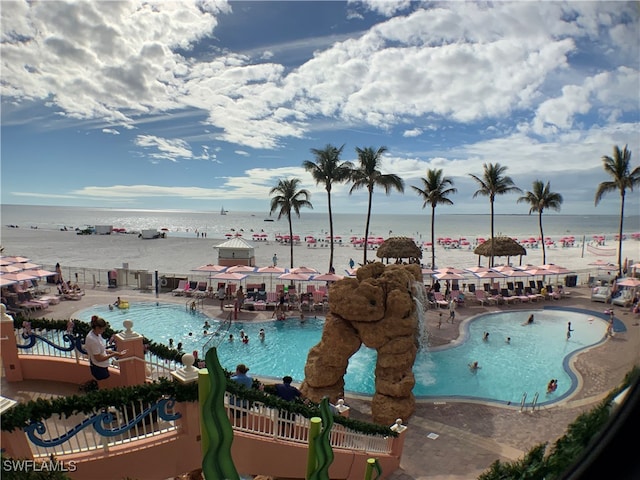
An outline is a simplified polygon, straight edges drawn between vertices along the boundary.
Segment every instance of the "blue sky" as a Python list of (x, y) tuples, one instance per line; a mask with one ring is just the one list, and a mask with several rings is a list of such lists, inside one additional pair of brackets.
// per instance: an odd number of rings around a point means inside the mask
[[(269, 191), (280, 179), (298, 177), (311, 193), (315, 212), (327, 211), (326, 192), (301, 168), (302, 161), (315, 159), (309, 149), (344, 145), (342, 160), (356, 161), (355, 147), (388, 147), (381, 171), (400, 175), (406, 183), (405, 193), (374, 191), (373, 213), (422, 213), (422, 202), (410, 185), (419, 185), (428, 168), (439, 168), (455, 182), (454, 206), (438, 208), (440, 213), (490, 213), (487, 197), (472, 198), (477, 186), (468, 174), (482, 175), (483, 163), (501, 163), (518, 186), (527, 191), (537, 178), (565, 197), (561, 214), (618, 214), (620, 195), (610, 193), (596, 209), (593, 202), (597, 184), (610, 179), (602, 169), (601, 156), (612, 154), (613, 145), (629, 146), (634, 167), (640, 159), (640, 32), (637, 2), (495, 2), (488, 4), (458, 2), (226, 2), (220, 1), (140, 2), (42, 2), (2, 1), (1, 90), (2, 203), (152, 209), (269, 211)], [(332, 196), (335, 212), (366, 213), (366, 192), (348, 193), (349, 185), (335, 185)], [(516, 204), (517, 194), (499, 197), (495, 213), (528, 213), (527, 204)], [(628, 212), (639, 212), (640, 191), (628, 195)]]

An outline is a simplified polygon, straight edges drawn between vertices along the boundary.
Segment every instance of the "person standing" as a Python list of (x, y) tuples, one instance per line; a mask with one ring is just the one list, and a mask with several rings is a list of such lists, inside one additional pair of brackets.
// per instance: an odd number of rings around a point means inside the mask
[(87, 335), (85, 339), (85, 348), (89, 356), (90, 370), (93, 377), (98, 381), (107, 379), (110, 375), (109, 371), (110, 359), (116, 357), (120, 357), (126, 353), (126, 349), (120, 352), (116, 351), (107, 351), (106, 344), (106, 340), (102, 337), (107, 327), (106, 321), (102, 318), (95, 315), (91, 317), (91, 330)]
[(277, 267), (277, 260), (278, 262), (277, 254), (274, 253), (272, 260), (274, 268), (276, 265)]
[(350, 257), (349, 264), (350, 269), (353, 269), (355, 265), (355, 263), (352, 257), (351, 259)]
[(571, 328), (571, 322), (568, 322), (568, 326), (567, 331), (566, 338), (568, 341), (571, 337), (571, 332), (572, 332), (575, 330)]
[(449, 307), (449, 316), (447, 322), (449, 322), (449, 321), (453, 324), (455, 320), (455, 313), (456, 303), (455, 299), (451, 298), (449, 302), (448, 309)]

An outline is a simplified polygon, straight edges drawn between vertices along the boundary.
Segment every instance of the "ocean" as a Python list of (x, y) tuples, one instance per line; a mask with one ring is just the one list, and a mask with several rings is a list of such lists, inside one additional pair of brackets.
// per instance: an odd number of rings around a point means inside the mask
[[(224, 238), (229, 232), (241, 232), (246, 239), (250, 239), (252, 232), (265, 232), (272, 241), (276, 234), (288, 234), (288, 224), (285, 218), (278, 220), (276, 216), (270, 218), (266, 212), (228, 212), (225, 216), (218, 212), (134, 210), (125, 209), (11, 205), (1, 205), (2, 229), (12, 225), (21, 228), (33, 228), (53, 230), (82, 228), (86, 226), (106, 225), (138, 232), (144, 229), (166, 229), (168, 236), (195, 237), (197, 233), (206, 233), (207, 238)], [(545, 236), (557, 237), (572, 235), (577, 237), (599, 235), (611, 237), (619, 231), (619, 215), (564, 215), (545, 213), (542, 218)], [(425, 241), (430, 240), (431, 216), (426, 210), (424, 215), (384, 214), (372, 214), (369, 233), (373, 236), (406, 236)], [(436, 209), (435, 229), (436, 237), (466, 238), (472, 240), (478, 237), (488, 238), (490, 234), (490, 215), (471, 215), (439, 214)], [(521, 238), (538, 237), (538, 215), (494, 215), (495, 234)], [(302, 210), (300, 218), (294, 216), (292, 220), (294, 234), (303, 238), (308, 235), (323, 239), (328, 234), (329, 226), (327, 214)], [(351, 236), (363, 237), (367, 214), (363, 214), (334, 214), (334, 235), (338, 235), (347, 241)], [(628, 234), (640, 231), (640, 215), (625, 216), (624, 231)]]

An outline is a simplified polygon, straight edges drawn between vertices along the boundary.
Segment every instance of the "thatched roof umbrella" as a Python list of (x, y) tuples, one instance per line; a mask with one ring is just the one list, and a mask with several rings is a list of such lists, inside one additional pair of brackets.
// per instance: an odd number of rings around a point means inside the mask
[[(522, 264), (522, 256), (527, 254), (526, 249), (516, 241), (509, 237), (494, 237), (493, 242), (494, 242), (493, 253), (493, 257), (507, 256), (505, 257), (516, 256), (520, 256), (520, 264)], [(492, 252), (491, 244), (493, 239), (489, 239), (475, 248), (474, 253), (480, 256), (491, 257)], [(480, 257), (477, 264), (480, 265)], [(509, 263), (507, 257), (507, 264)]]
[(411, 238), (405, 237), (390, 237), (383, 242), (377, 250), (376, 255), (380, 258), (387, 259), (392, 258), (398, 261), (401, 259), (408, 259), (409, 263), (420, 263), (419, 259), (422, 259), (422, 251)]

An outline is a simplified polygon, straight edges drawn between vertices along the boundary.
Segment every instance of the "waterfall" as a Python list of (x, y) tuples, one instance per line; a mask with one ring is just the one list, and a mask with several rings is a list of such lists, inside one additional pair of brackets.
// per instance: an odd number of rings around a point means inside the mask
[(426, 290), (422, 282), (414, 281), (411, 286), (412, 297), (413, 297), (418, 317), (418, 334), (419, 350), (428, 346), (428, 341), (429, 335), (427, 328), (424, 307), (426, 299)]

